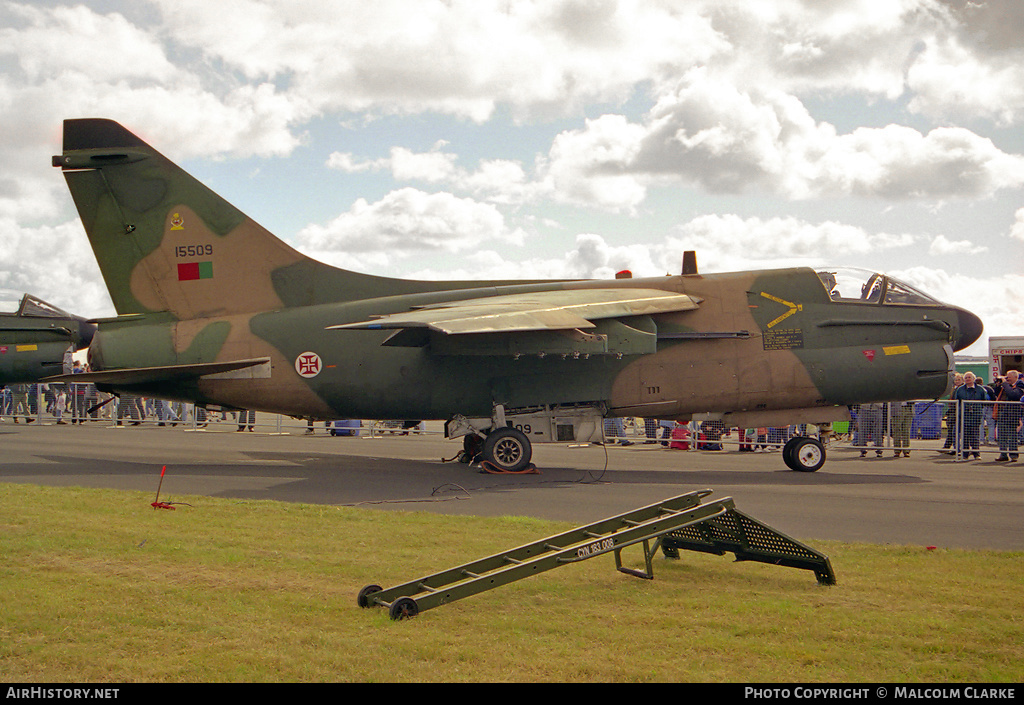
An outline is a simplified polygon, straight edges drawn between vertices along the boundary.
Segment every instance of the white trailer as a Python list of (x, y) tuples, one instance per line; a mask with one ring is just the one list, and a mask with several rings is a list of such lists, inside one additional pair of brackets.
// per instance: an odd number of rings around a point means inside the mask
[(1020, 372), (1024, 372), (1024, 336), (994, 336), (989, 338), (989, 356), (988, 360), (990, 381), (1004, 375), (1009, 370), (1014, 369)]

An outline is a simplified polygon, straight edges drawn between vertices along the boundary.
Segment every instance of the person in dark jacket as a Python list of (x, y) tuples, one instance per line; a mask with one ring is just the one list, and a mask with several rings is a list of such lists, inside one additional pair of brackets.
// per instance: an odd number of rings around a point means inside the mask
[(995, 460), (1003, 462), (1012, 462), (1018, 460), (1018, 428), (1021, 418), (1021, 400), (1024, 395), (1024, 384), (1021, 384), (1020, 376), (1018, 370), (1009, 370), (1004, 377), (995, 381), (994, 386), (998, 391), (996, 410), (997, 416), (997, 433), (1000, 452), (1000, 456)]
[(953, 399), (963, 403), (961, 408), (963, 416), (963, 439), (962, 446), (963, 458), (967, 459), (971, 450), (975, 459), (980, 458), (979, 447), (979, 440), (980, 428), (984, 404), (989, 395), (985, 387), (980, 384), (976, 383), (976, 377), (971, 371), (964, 374), (964, 384), (955, 390)]

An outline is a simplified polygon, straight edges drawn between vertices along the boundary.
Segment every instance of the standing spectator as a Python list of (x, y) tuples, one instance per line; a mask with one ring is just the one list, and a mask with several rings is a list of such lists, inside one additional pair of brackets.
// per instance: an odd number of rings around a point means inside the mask
[(29, 417), (27, 417), (26, 422), (31, 424), (36, 418), (41, 417), (41, 413), (39, 407), (42, 401), (39, 384), (34, 383), (27, 385), (27, 400)]
[(860, 457), (865, 457), (867, 453), (866, 447), (870, 438), (875, 446), (876, 456), (881, 457), (883, 444), (882, 435), (883, 424), (882, 415), (882, 407), (880, 403), (860, 404), (857, 419), (858, 445), (862, 446)]
[(62, 385), (52, 385), (51, 387), (53, 398), (52, 412), (56, 420), (56, 424), (61, 425), (67, 425), (63, 420), (62, 415), (66, 408), (67, 402), (67, 397)]
[(1003, 462), (1013, 462), (1018, 460), (1018, 428), (1021, 418), (1021, 400), (1024, 395), (1024, 387), (1021, 382), (1018, 370), (1009, 370), (1004, 378), (999, 378), (997, 404), (993, 415), (997, 417), (997, 433), (1000, 455), (996, 460)]
[(610, 440), (614, 443), (626, 446), (633, 445), (633, 442), (628, 440), (625, 436), (624, 420), (620, 417), (605, 418), (604, 426), (606, 441)]
[(723, 450), (722, 439), (723, 435), (727, 435), (724, 425), (724, 422), (718, 419), (711, 419), (701, 423), (701, 434), (702, 438), (698, 441), (698, 450), (719, 451)]
[(657, 442), (657, 438), (659, 425), (659, 419), (645, 418), (644, 420), (646, 444), (653, 444)]
[(963, 458), (967, 459), (971, 450), (975, 459), (980, 458), (979, 449), (979, 438), (983, 404), (988, 398), (987, 392), (981, 384), (977, 384), (975, 375), (971, 371), (964, 374), (964, 384), (955, 390), (953, 399), (962, 405), (959, 411), (963, 416), (963, 441), (962, 446)]
[(242, 410), (238, 412), (238, 431), (244, 431), (248, 426), (248, 431), (252, 433), (255, 422), (255, 411), (249, 410)]
[[(981, 445), (995, 445), (995, 419), (993, 418), (994, 404), (988, 403), (984, 405), (982, 424), (984, 431), (980, 438)], [(982, 385), (986, 393), (987, 401), (992, 402), (996, 397), (999, 391), (994, 390), (992, 384), (987, 384), (979, 377), (977, 381)]]
[(173, 426), (177, 424), (180, 420), (175, 412), (173, 408), (172, 402), (158, 398), (153, 400), (155, 414), (158, 421), (158, 426), (165, 426), (168, 422)]
[(19, 410), (26, 420), (26, 423), (32, 423), (34, 419), (32, 414), (30, 400), (29, 401), (30, 391), (29, 385), (19, 384), (11, 387), (12, 395), (11, 411), (15, 424), (18, 420)]
[(909, 445), (914, 409), (914, 404), (911, 400), (892, 404), (890, 410), (892, 415), (893, 423), (894, 457), (898, 458), (902, 455), (906, 457), (910, 455)]
[[(954, 403), (947, 404), (944, 416), (947, 430), (946, 437), (943, 447), (943, 452), (952, 455), (956, 455), (955, 442), (955, 433), (957, 421), (956, 416), (956, 407)], [(960, 373), (955, 373), (954, 378), (954, 387), (949, 400), (953, 399), (957, 389), (963, 384), (963, 375)]]
[(769, 452), (768, 439), (768, 427), (758, 427), (756, 430), (756, 439), (754, 445), (754, 452)]
[[(86, 416), (86, 411), (88, 407), (86, 395), (88, 384), (71, 383), (66, 386), (68, 386), (68, 405), (71, 412), (72, 420), (72, 424), (77, 424), (84, 423)], [(85, 372), (80, 361), (74, 361), (71, 374), (80, 374)]]
[(140, 424), (141, 420), (139, 412), (138, 398), (128, 393), (122, 393), (119, 397), (117, 411), (117, 419), (116, 423), (118, 426), (122, 425), (122, 419), (127, 417), (131, 419), (131, 423), (136, 426)]

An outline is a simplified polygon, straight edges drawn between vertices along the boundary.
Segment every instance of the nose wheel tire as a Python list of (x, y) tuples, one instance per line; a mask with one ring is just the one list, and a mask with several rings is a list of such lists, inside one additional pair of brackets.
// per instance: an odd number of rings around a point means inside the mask
[(787, 442), (783, 449), (783, 460), (790, 469), (801, 472), (814, 472), (822, 467), (826, 458), (824, 446), (816, 439), (808, 437), (796, 437)]
[(532, 447), (530, 441), (522, 432), (510, 427), (503, 427), (492, 431), (487, 437), (483, 446), (483, 457), (503, 472), (519, 472), (523, 470), (529, 465), (532, 455)]

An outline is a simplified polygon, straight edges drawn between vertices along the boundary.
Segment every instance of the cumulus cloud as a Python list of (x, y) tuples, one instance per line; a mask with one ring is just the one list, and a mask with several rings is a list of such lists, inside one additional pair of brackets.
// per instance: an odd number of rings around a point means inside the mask
[(171, 50), (154, 31), (135, 26), (119, 13), (102, 14), (84, 6), (41, 8), (6, 2), (0, 11), (7, 11), (11, 25), (0, 29), (0, 58), (15, 68), (0, 75), (0, 94), (9, 98), (0, 102), (0, 118), (6, 129), (32, 144), (54, 141), (55, 128), (62, 117), (113, 117), (144, 133), (160, 133), (162, 142), (175, 145), (175, 157), (234, 153), (238, 156), (288, 154), (300, 141), (292, 132), (293, 122), (311, 116), (302, 100), (282, 96), (270, 82), (243, 84), (220, 80), (207, 81), (202, 67), (171, 61)]
[[(628, 97), (638, 83), (672, 81), (692, 66), (711, 66), (730, 82), (743, 87), (768, 86), (792, 94), (814, 90), (861, 93), (893, 101), (910, 90), (918, 108), (945, 117), (968, 114), (1013, 115), (1020, 109), (1018, 39), (1006, 28), (1020, 26), (1021, 12), (1007, 2), (959, 3), (943, 0), (862, 0), (840, 3), (810, 3), (799, 0), (753, 3), (736, 0), (708, 0), (672, 5), (624, 0), (486, 0), (409, 3), (392, 0), (376, 2), (292, 3), (281, 0), (227, 0), (213, 4), (199, 0), (152, 0), (164, 19), (164, 31), (174, 42), (254, 82), (271, 81), (322, 110), (378, 110), (401, 113), (441, 111), (483, 122), (503, 103), (522, 113), (571, 110), (588, 101), (618, 101)], [(949, 73), (957, 91), (944, 90), (940, 77)], [(985, 38), (995, 37), (999, 55)]]
[(1010, 237), (1016, 239), (1024, 241), (1024, 208), (1016, 210), (1015, 219), (1010, 231)]
[[(700, 270), (707, 273), (780, 267), (834, 265), (867, 255), (876, 261), (885, 258), (887, 253), (916, 247), (925, 238), (909, 234), (874, 233), (861, 228), (834, 222), (811, 223), (793, 218), (745, 218), (734, 215), (709, 215), (696, 218), (676, 226), (663, 237), (644, 242), (623, 245), (610, 243), (605, 236), (593, 233), (578, 234), (562, 254), (543, 258), (530, 258), (516, 263), (483, 247), (465, 256), (474, 262), (473, 268), (444, 271), (471, 278), (485, 278), (486, 271), (504, 279), (511, 272), (521, 273), (525, 278), (612, 278), (617, 271), (629, 270), (637, 277), (659, 276), (679, 272), (683, 254), (687, 250), (697, 251)], [(447, 278), (447, 274), (433, 270), (411, 268), (406, 275), (430, 279)]]
[(308, 253), (346, 253), (365, 257), (369, 253), (385, 253), (390, 257), (406, 257), (422, 251), (441, 251), (453, 253), (472, 250), (496, 241), (517, 245), (523, 244), (526, 235), (521, 229), (507, 227), (503, 216), (494, 206), (454, 196), (448, 193), (427, 193), (411, 188), (404, 188), (390, 193), (374, 204), (359, 198), (350, 210), (324, 225), (310, 225), (299, 232), (296, 238), (297, 247)]
[(518, 162), (506, 160), (482, 161), (476, 172), (459, 167), (457, 155), (438, 148), (421, 154), (396, 146), (387, 158), (362, 161), (347, 153), (333, 154), (328, 165), (351, 173), (388, 168), (397, 180), (445, 184), (479, 197), (510, 204), (544, 196), (565, 203), (622, 212), (636, 212), (653, 184), (698, 185), (712, 193), (768, 192), (790, 199), (866, 196), (893, 200), (983, 197), (1024, 185), (1024, 156), (1004, 153), (991, 140), (959, 127), (939, 127), (926, 133), (895, 124), (880, 128), (860, 128), (842, 136), (828, 123), (816, 122), (798, 98), (776, 92), (742, 92), (733, 85), (717, 81), (702, 69), (690, 72), (673, 90), (661, 96), (640, 123), (613, 113), (585, 121), (583, 128), (560, 132), (531, 174)]
[[(809, 91), (852, 92), (893, 100), (908, 92), (911, 108), (942, 118), (977, 115), (1012, 121), (1024, 102), (1020, 40), (1008, 29), (1023, 13), (1011, 3), (960, 4), (938, 0), (861, 1), (844, 3), (701, 1), (675, 6), (626, 0), (486, 0), (409, 3), (393, 0), (377, 2), (295, 3), (282, 0), (151, 0), (143, 4), (104, 3), (105, 13), (82, 5), (46, 7), (5, 2), (0, 52), (19, 68), (10, 86), (17, 94), (46, 86), (37, 97), (57, 96), (66, 111), (97, 110), (181, 138), (183, 153), (287, 154), (302, 140), (301, 124), (315, 116), (340, 111), (411, 114), (434, 111), (485, 121), (503, 104), (517, 114), (571, 114), (587, 103), (624, 101), (646, 84), (665, 94), (688, 70), (706, 66), (716, 78), (745, 92), (757, 88), (797, 96)], [(203, 128), (188, 115), (210, 116)], [(153, 7), (163, 24), (152, 26)], [(203, 143), (202, 132), (216, 135)]]
[(1024, 6), (1013, 0), (988, 0), (984, 2), (959, 2), (944, 0), (938, 4), (946, 21), (936, 31), (922, 34), (912, 61), (907, 67), (906, 84), (910, 99), (908, 106), (910, 110), (939, 118), (984, 118), (1007, 126), (1018, 120), (1024, 105), (1024, 45), (1019, 28), (1024, 25)]
[(639, 150), (644, 131), (642, 127), (631, 123), (622, 115), (606, 115), (594, 120), (587, 120), (585, 129), (563, 132), (556, 137), (543, 167), (543, 179), (548, 182), (556, 199), (570, 203), (590, 205), (611, 210), (632, 210), (646, 198), (646, 186), (641, 178), (629, 172)]
[(965, 255), (980, 254), (986, 252), (989, 248), (977, 245), (968, 240), (961, 240), (953, 241), (941, 234), (934, 237), (929, 247), (929, 254), (938, 256), (949, 255)]
[(587, 200), (614, 209), (635, 207), (643, 198), (647, 185), (664, 181), (698, 184), (712, 192), (734, 193), (757, 189), (795, 199), (857, 195), (894, 199), (917, 198), (935, 199), (983, 196), (1024, 184), (1024, 157), (1001, 152), (991, 141), (963, 128), (937, 128), (925, 134), (908, 127), (860, 128), (842, 136), (828, 123), (816, 123), (802, 103), (793, 96), (769, 92), (742, 92), (734, 86), (714, 80), (703, 69), (690, 72), (673, 91), (662, 96), (640, 125), (616, 114), (589, 121), (583, 129), (560, 133), (551, 150), (548, 173), (558, 191), (570, 200)]
[(611, 278), (618, 272), (627, 270), (638, 276), (650, 276), (663, 273), (654, 260), (656, 249), (643, 244), (625, 245), (610, 245), (599, 235), (587, 233), (578, 235), (575, 240), (575, 248), (568, 253), (565, 259), (565, 275), (574, 278), (595, 278), (600, 279)]
[(27, 82), (35, 83), (64, 72), (88, 74), (103, 82), (161, 80), (172, 80), (178, 71), (165, 55), (164, 48), (158, 37), (132, 24), (122, 15), (115, 13), (103, 15), (81, 5), (73, 7), (61, 6), (45, 9), (17, 3), (5, 3), (10, 25), (0, 29), (0, 54), (17, 58), (17, 64)]
[(696, 218), (675, 228), (667, 239), (665, 250), (668, 260), (665, 264), (675, 270), (684, 250), (695, 250), (698, 254), (702, 270), (721, 271), (749, 268), (783, 267), (801, 264), (808, 266), (842, 263), (852, 257), (868, 254), (879, 256), (885, 252), (907, 248), (915, 244), (919, 238), (910, 234), (873, 233), (859, 227), (834, 222), (810, 223), (794, 218), (744, 218), (734, 215), (709, 215)]
[(230, 0), (213, 5), (199, 0), (156, 0), (168, 32), (180, 43), (242, 73), (247, 79), (287, 82), (292, 92), (327, 110), (379, 110), (400, 113), (433, 110), (484, 121), (501, 102), (523, 111), (559, 111), (587, 100), (621, 100), (631, 93), (634, 86), (678, 62), (705, 61), (725, 45), (707, 18), (693, 11), (673, 12), (638, 2), (462, 0), (410, 4), (395, 0), (367, 3), (353, 1), (324, 4)]
[(907, 84), (913, 93), (908, 105), (910, 110), (941, 118), (954, 113), (963, 118), (988, 118), (1005, 125), (1013, 124), (1024, 103), (1024, 64), (1024, 53), (1016, 52), (1011, 56), (982, 60), (972, 51), (950, 38), (932, 41), (919, 55), (907, 72)]
[(72, 221), (53, 226), (23, 227), (10, 218), (0, 217), (0, 261), (5, 265), (0, 270), (0, 289), (6, 289), (17, 297), (28, 292), (76, 315), (91, 316), (113, 315), (114, 309), (102, 280), (99, 269), (79, 221)]
[(451, 188), (468, 193), (477, 198), (496, 203), (522, 203), (533, 199), (541, 194), (546, 188), (544, 184), (532, 181), (519, 161), (504, 159), (481, 160), (475, 170), (469, 170), (457, 165), (458, 155), (441, 151), (444, 145), (442, 141), (430, 151), (417, 153), (402, 147), (392, 147), (389, 157), (370, 160), (360, 159), (349, 153), (332, 152), (327, 162), (328, 168), (350, 173), (388, 170), (397, 181), (415, 181), (433, 184), (444, 184)]
[(842, 192), (897, 198), (947, 198), (989, 196), (1001, 189), (1017, 188), (1024, 183), (1024, 156), (1003, 153), (989, 140), (963, 128), (937, 128), (924, 135), (911, 128), (891, 125), (881, 129), (860, 128), (850, 135), (838, 139), (834, 149), (822, 163), (837, 166), (841, 163), (854, 164), (860, 168), (849, 178), (837, 177), (831, 181)]

